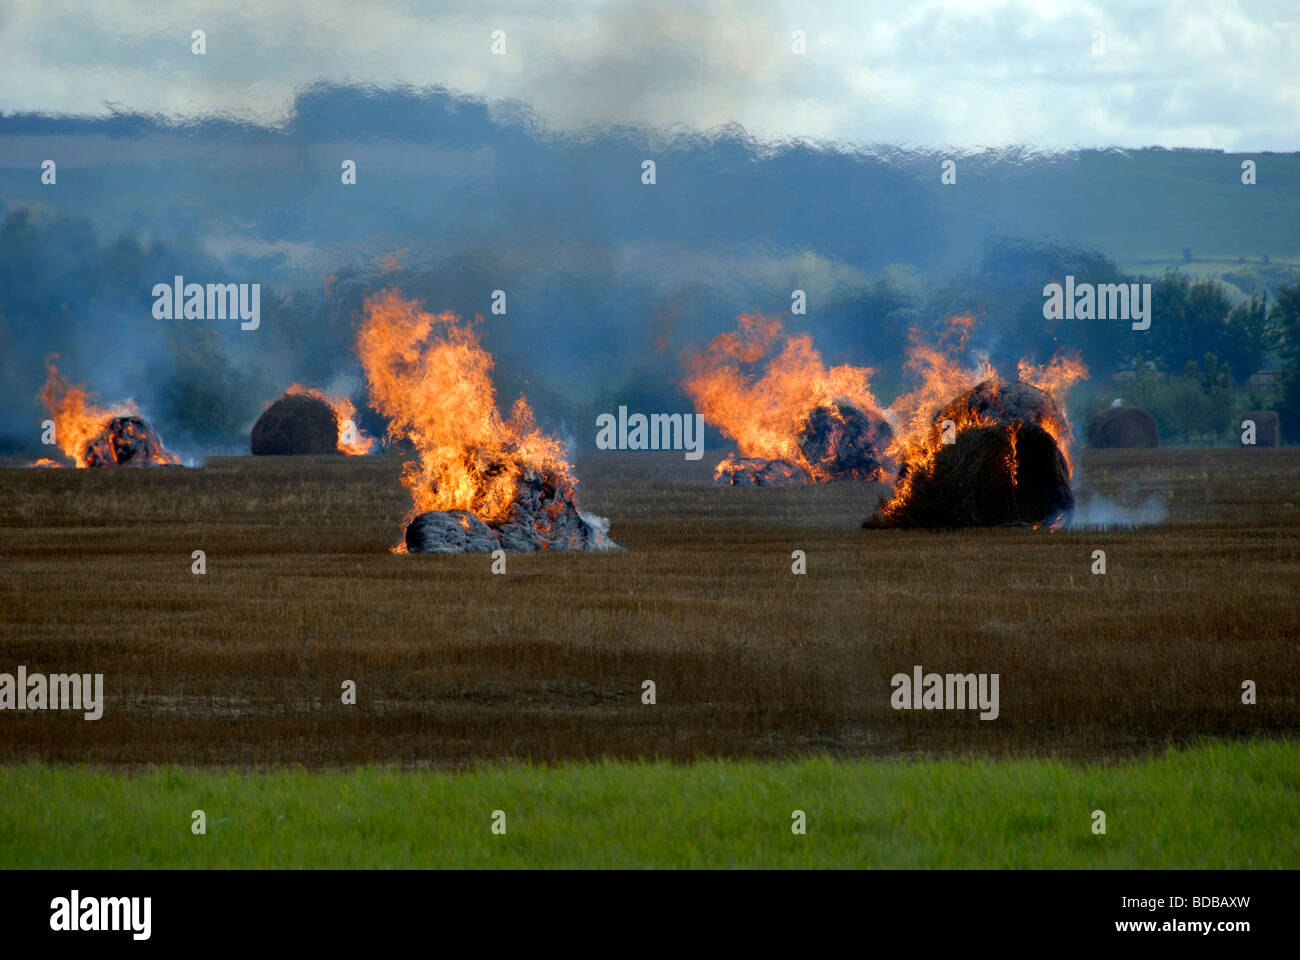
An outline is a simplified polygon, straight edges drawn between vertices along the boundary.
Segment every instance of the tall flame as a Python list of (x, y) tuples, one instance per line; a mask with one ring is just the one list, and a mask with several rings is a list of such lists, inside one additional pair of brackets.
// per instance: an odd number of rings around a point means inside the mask
[(528, 473), (545, 472), (571, 485), (575, 482), (565, 457), (564, 443), (539, 431), (530, 407), (521, 395), (507, 419), (497, 409), (491, 375), (494, 360), (482, 346), (474, 329), (452, 313), (429, 314), (391, 289), (366, 300), (357, 344), (373, 407), (390, 420), (389, 435), (394, 439), (405, 437), (413, 443), (419, 459), (405, 464), (401, 480), (412, 494), (413, 507), (404, 524), (422, 511), (467, 510), (486, 522), (506, 520), (519, 480)]
[(1050, 395), (1056, 403), (1060, 414), (1059, 419), (1049, 416), (1042, 419), (1038, 424), (1053, 438), (1065, 459), (1069, 475), (1073, 477), (1073, 463), (1072, 454), (1073, 434), (1066, 410), (1066, 396), (1073, 384), (1088, 377), (1088, 369), (1080, 356), (1057, 355), (1045, 365), (1035, 366), (1022, 359), (1018, 363), (1018, 376), (1020, 380), (1037, 387)]
[[(913, 390), (896, 398), (890, 407), (899, 424), (889, 449), (891, 457), (900, 464), (931, 460), (938, 447), (932, 442), (937, 439), (936, 427), (933, 423), (934, 414), (951, 400), (983, 381), (996, 375), (987, 357), (978, 357), (972, 366), (961, 361), (967, 351), (974, 320), (968, 316), (951, 317), (935, 344), (924, 343), (918, 330), (911, 330), (904, 369), (919, 382)], [(957, 429), (970, 424), (958, 422)]]
[[(704, 351), (687, 358), (687, 375), (682, 385), (700, 413), (738, 445), (742, 456), (784, 460), (804, 468), (817, 479), (828, 479), (823, 468), (809, 462), (799, 446), (799, 434), (812, 409), (846, 401), (866, 413), (878, 414), (879, 407), (868, 383), (874, 370), (845, 364), (827, 368), (808, 334), (785, 336), (779, 319), (759, 314), (746, 314), (739, 316), (737, 330), (718, 335)], [(753, 368), (766, 357), (761, 375)], [(731, 460), (719, 465), (720, 474)]]
[(287, 388), (286, 395), (307, 395), (323, 402), (332, 409), (338, 424), (338, 449), (347, 455), (358, 456), (372, 453), (378, 443), (377, 439), (366, 435), (356, 424), (356, 412), (354, 404), (346, 397), (328, 395), (321, 390), (294, 383)]

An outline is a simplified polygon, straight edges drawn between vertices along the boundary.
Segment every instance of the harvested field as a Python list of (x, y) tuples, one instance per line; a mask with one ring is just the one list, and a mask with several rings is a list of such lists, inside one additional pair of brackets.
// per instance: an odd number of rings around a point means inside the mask
[[(1300, 732), (1300, 449), (1159, 449), (1080, 452), (1075, 495), (1136, 503), (1155, 493), (1167, 497), (1168, 521), (1152, 528), (1054, 532), (1013, 527), (942, 532), (858, 529), (886, 485), (850, 483), (766, 489), (712, 487), (712, 455), (691, 464), (677, 454), (592, 454), (576, 462), (581, 508), (608, 517), (623, 552), (511, 555), (507, 575), (493, 576), (489, 556), (394, 556), (410, 496), (398, 481), (397, 456), (217, 458), (201, 469), (118, 471), (0, 469), (0, 670), (102, 672), (108, 701), (101, 721), (66, 713), (0, 712), (0, 760), (133, 766), (148, 763), (463, 766), (479, 760), (792, 755), (1041, 754), (1086, 758), (1134, 755), (1203, 737)], [(890, 677), (918, 665), (937, 672), (995, 672), (1001, 675), (1001, 717), (982, 723), (973, 711), (892, 711)], [(807, 552), (807, 575), (791, 575), (791, 551)], [(342, 681), (357, 682), (357, 706), (340, 703)], [(1258, 704), (1241, 704), (1241, 682), (1257, 682)], [(1089, 572), (1096, 549), (1107, 551), (1107, 575)], [(206, 551), (207, 574), (191, 574), (194, 550)], [(657, 704), (640, 702), (646, 679), (656, 682)]]

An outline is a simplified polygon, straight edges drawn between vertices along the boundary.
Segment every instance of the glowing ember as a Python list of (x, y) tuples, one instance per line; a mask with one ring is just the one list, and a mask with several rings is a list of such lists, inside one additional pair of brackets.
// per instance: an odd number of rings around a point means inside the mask
[(843, 365), (827, 368), (808, 334), (785, 336), (779, 319), (749, 314), (740, 316), (736, 331), (718, 335), (703, 352), (688, 358), (684, 388), (702, 414), (738, 445), (743, 460), (730, 456), (715, 470), (715, 481), (735, 485), (763, 485), (851, 480), (883, 480), (893, 470), (884, 453), (892, 432), (869, 387), (870, 369)]
[[(77, 468), (97, 466), (141, 466), (178, 464), (179, 460), (164, 448), (161, 439), (139, 415), (130, 399), (107, 410), (94, 406), (84, 385), (69, 385), (53, 364), (53, 355), (47, 361), (47, 380), (38, 397), (46, 406), (54, 423), (54, 438), (63, 453), (72, 460)], [(52, 463), (47, 458), (33, 465)]]
[(358, 350), (374, 408), (389, 419), (389, 437), (410, 440), (419, 459), (405, 463), (401, 480), (411, 493), (413, 505), (403, 523), (407, 528), (405, 548), (415, 552), (461, 552), (482, 550), (607, 549), (616, 546), (608, 539), (604, 520), (579, 513), (572, 474), (562, 442), (541, 432), (524, 397), (518, 398), (508, 419), (500, 416), (491, 379), (492, 357), (481, 345), (474, 329), (450, 312), (430, 315), (391, 290), (366, 301), (364, 319), (358, 334)]
[(346, 397), (331, 396), (320, 390), (294, 383), (286, 391), (286, 395), (306, 395), (321, 401), (329, 406), (334, 415), (338, 429), (337, 449), (344, 454), (358, 456), (372, 453), (377, 445), (377, 439), (365, 435), (356, 424), (356, 412), (354, 404)]

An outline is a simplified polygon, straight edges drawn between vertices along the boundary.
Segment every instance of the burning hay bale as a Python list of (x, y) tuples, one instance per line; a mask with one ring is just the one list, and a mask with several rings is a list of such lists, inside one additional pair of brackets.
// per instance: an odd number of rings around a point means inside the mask
[(1013, 427), (997, 425), (967, 428), (957, 435), (956, 442), (938, 450), (932, 469), (918, 475), (911, 484), (911, 495), (901, 509), (883, 518), (883, 526), (916, 527), (950, 527), (991, 526), (1020, 522), (1035, 523), (1064, 512), (1074, 505), (1064, 460), (1050, 435), (1032, 423)]
[(1146, 411), (1134, 406), (1117, 406), (1105, 410), (1090, 418), (1087, 429), (1088, 446), (1093, 449), (1120, 448), (1153, 448), (1158, 446), (1158, 426), (1154, 417)]
[[(178, 458), (166, 450), (160, 436), (137, 412), (133, 403), (128, 400), (112, 409), (101, 409), (90, 402), (90, 395), (83, 385), (69, 385), (53, 364), (53, 355), (47, 361), (47, 380), (40, 394), (53, 419), (55, 441), (65, 455), (73, 460), (78, 468), (123, 466), (136, 467), (180, 464)], [(58, 466), (53, 461), (43, 457), (36, 465)]]
[(715, 485), (740, 486), (779, 486), (812, 484), (812, 475), (800, 467), (780, 459), (768, 460), (761, 458), (738, 458), (731, 454), (715, 468)]
[(410, 553), (489, 553), (497, 549), (513, 552), (535, 552), (548, 549), (586, 551), (616, 548), (607, 535), (606, 520), (579, 512), (571, 490), (556, 476), (524, 475), (505, 520), (486, 523), (468, 510), (432, 511), (417, 514), (405, 530), (405, 546)]
[(161, 440), (153, 429), (141, 417), (130, 415), (113, 417), (108, 423), (104, 432), (87, 446), (84, 457), (86, 465), (90, 467), (115, 466), (139, 467), (177, 462), (175, 458), (165, 451)]
[(402, 550), (414, 553), (520, 552), (619, 549), (608, 536), (608, 521), (579, 511), (574, 479), (561, 441), (539, 431), (525, 398), (519, 397), (508, 419), (499, 412), (491, 379), (492, 357), (481, 347), (475, 331), (452, 314), (430, 315), (391, 291), (366, 301), (365, 316), (358, 335), (358, 350), (375, 408), (390, 420), (389, 438), (410, 440), (417, 458), (406, 462), (401, 480), (412, 493), (413, 509), (407, 516)]
[(377, 441), (361, 432), (355, 423), (356, 412), (353, 403), (345, 397), (335, 396), (294, 383), (286, 391), (286, 395), (268, 406), (253, 427), (249, 447), (254, 455), (304, 455), (342, 453), (349, 455), (363, 455), (372, 452), (377, 445)]
[(715, 484), (735, 486), (774, 486), (813, 484), (822, 476), (826, 481), (871, 480), (882, 478), (887, 469), (883, 452), (893, 434), (888, 424), (882, 417), (870, 417), (844, 399), (814, 408), (799, 427), (795, 438), (802, 465), (782, 459), (767, 459), (760, 457), (736, 458), (732, 454), (715, 469)]
[(887, 421), (880, 415), (868, 415), (847, 401), (840, 400), (814, 408), (808, 416), (797, 437), (799, 448), (805, 459), (813, 468), (814, 475), (820, 474), (835, 480), (869, 480), (882, 478), (888, 470), (888, 461), (884, 453), (892, 437), (892, 431)]
[[(842, 365), (826, 369), (808, 334), (785, 337), (779, 320), (758, 315), (742, 315), (736, 331), (720, 334), (705, 350), (689, 360), (684, 388), (705, 418), (738, 444), (742, 456), (729, 455), (715, 470), (715, 484), (737, 486), (769, 486), (855, 480), (883, 480), (894, 468), (885, 451), (893, 434), (869, 389), (870, 369)], [(761, 374), (755, 367), (765, 361)]]
[(912, 330), (905, 368), (920, 381), (918, 387), (890, 404), (895, 423), (901, 424), (888, 451), (900, 465), (891, 498), (881, 501), (864, 527), (958, 527), (1055, 521), (1073, 506), (1069, 452), (1072, 431), (1062, 403), (1069, 386), (1088, 374), (1078, 357), (1057, 356), (1041, 367), (1021, 359), (1016, 380), (1002, 380), (986, 357), (978, 355), (974, 370), (967, 366), (973, 318), (953, 316), (935, 338)]
[(908, 527), (962, 527), (1050, 521), (1072, 508), (1074, 501), (1070, 486), (1070, 465), (1056, 437), (1064, 436), (1065, 418), (1049, 393), (1023, 381), (1003, 382), (993, 376), (948, 403), (934, 415), (929, 437), (901, 467), (893, 496), (863, 526)]

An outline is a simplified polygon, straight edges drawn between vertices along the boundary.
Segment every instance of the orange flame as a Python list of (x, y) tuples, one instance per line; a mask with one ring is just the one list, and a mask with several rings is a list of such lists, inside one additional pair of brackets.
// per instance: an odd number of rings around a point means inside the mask
[[(687, 358), (687, 376), (682, 385), (700, 413), (737, 444), (743, 456), (785, 460), (808, 471), (817, 480), (831, 479), (824, 467), (810, 463), (799, 446), (799, 434), (813, 408), (847, 401), (868, 415), (882, 416), (869, 384), (873, 370), (846, 364), (827, 369), (809, 334), (784, 336), (781, 320), (758, 314), (740, 315), (736, 331), (718, 335), (703, 352)], [(750, 368), (769, 357), (760, 377), (755, 378)], [(714, 472), (719, 477), (733, 461), (730, 456)], [(779, 352), (772, 355), (779, 342)]]
[(1052, 396), (1061, 415), (1059, 419), (1049, 416), (1037, 424), (1052, 437), (1065, 459), (1069, 475), (1073, 477), (1073, 463), (1071, 449), (1073, 441), (1072, 429), (1066, 410), (1066, 395), (1073, 384), (1088, 377), (1088, 368), (1079, 356), (1066, 356), (1058, 355), (1043, 366), (1033, 366), (1023, 359), (1018, 363), (1018, 376), (1021, 381), (1037, 387)]
[(338, 426), (338, 436), (337, 445), (340, 452), (353, 456), (358, 456), (372, 453), (378, 443), (377, 439), (366, 435), (355, 423), (356, 412), (355, 406), (348, 398), (329, 395), (320, 390), (295, 383), (286, 389), (286, 395), (300, 394), (310, 396), (323, 402), (333, 410)]
[[(129, 399), (108, 408), (100, 408), (91, 402), (91, 395), (83, 384), (69, 384), (53, 364), (56, 354), (46, 359), (47, 379), (38, 396), (39, 400), (44, 403), (54, 424), (54, 439), (61, 450), (79, 469), (90, 466), (90, 447), (108, 430), (111, 419), (120, 416), (138, 416), (136, 405)], [(161, 450), (152, 461), (161, 464), (176, 464), (180, 461), (174, 455)], [(44, 458), (32, 465), (47, 465), (51, 462)]]
[(390, 420), (389, 437), (407, 438), (414, 444), (419, 460), (405, 463), (401, 481), (411, 491), (413, 506), (403, 524), (425, 511), (467, 510), (486, 522), (506, 520), (519, 480), (526, 475), (548, 474), (571, 486), (573, 479), (562, 442), (539, 431), (527, 401), (521, 395), (507, 419), (497, 409), (491, 376), (493, 358), (481, 345), (475, 330), (450, 311), (435, 315), (420, 310), (417, 304), (390, 290), (366, 300), (357, 343), (373, 406)]
[[(889, 453), (896, 463), (929, 466), (941, 440), (939, 427), (933, 422), (934, 414), (951, 400), (983, 381), (996, 375), (986, 357), (979, 357), (973, 366), (966, 366), (957, 358), (965, 354), (974, 321), (970, 316), (958, 316), (950, 319), (938, 342), (932, 345), (922, 341), (918, 330), (911, 330), (904, 369), (920, 382), (915, 389), (896, 398), (890, 406), (900, 425), (890, 444)], [(957, 431), (975, 422), (956, 423)]]

